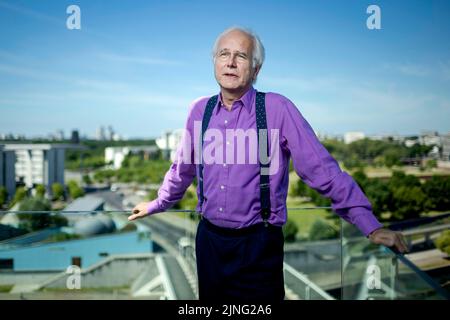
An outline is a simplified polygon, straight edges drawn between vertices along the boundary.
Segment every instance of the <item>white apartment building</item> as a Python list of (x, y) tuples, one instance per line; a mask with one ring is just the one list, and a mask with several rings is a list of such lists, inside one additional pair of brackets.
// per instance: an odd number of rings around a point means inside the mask
[(123, 161), (128, 154), (135, 154), (141, 152), (145, 154), (150, 155), (155, 154), (158, 150), (158, 146), (125, 146), (121, 147), (105, 147), (105, 162), (107, 163), (112, 162), (113, 169), (120, 169)]
[(184, 131), (184, 129), (178, 129), (166, 131), (156, 140), (156, 144), (160, 150), (162, 150), (164, 155), (166, 159), (170, 159), (171, 161), (175, 160), (176, 153), (178, 146), (182, 139)]
[(365, 138), (365, 134), (362, 132), (346, 132), (344, 135), (344, 142), (345, 144), (349, 144), (355, 141), (361, 140)]
[(15, 181), (23, 181), (28, 188), (32, 187), (36, 184), (42, 184), (50, 188), (53, 183), (60, 183), (64, 186), (64, 173), (65, 149), (72, 147), (68, 145), (46, 144), (4, 144), (4, 150), (15, 152)]

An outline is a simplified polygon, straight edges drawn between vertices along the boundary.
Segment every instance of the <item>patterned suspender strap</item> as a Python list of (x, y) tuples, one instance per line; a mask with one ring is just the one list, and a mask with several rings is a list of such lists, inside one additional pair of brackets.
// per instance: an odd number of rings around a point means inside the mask
[[(261, 156), (267, 159), (268, 155), (268, 135), (266, 115), (265, 100), (265, 93), (261, 92), (257, 92), (256, 97), (256, 119), (257, 129), (258, 145), (260, 165), (260, 189), (261, 213), (265, 226), (269, 225), (268, 224), (268, 220), (270, 216), (270, 185), (269, 174), (270, 161), (267, 161), (267, 163), (263, 163)], [(264, 147), (264, 140), (266, 144), (266, 148), (260, 148), (262, 146)]]
[(211, 97), (208, 101), (203, 115), (202, 126), (202, 131), (200, 139), (200, 146), (199, 150), (200, 152), (199, 175), (199, 179), (198, 183), (199, 185), (200, 197), (199, 201), (201, 210), (203, 211), (203, 207), (202, 207), (204, 199), (203, 188), (203, 147), (204, 135), (208, 127), (212, 114), (214, 108), (216, 104), (218, 99), (218, 95), (216, 95)]

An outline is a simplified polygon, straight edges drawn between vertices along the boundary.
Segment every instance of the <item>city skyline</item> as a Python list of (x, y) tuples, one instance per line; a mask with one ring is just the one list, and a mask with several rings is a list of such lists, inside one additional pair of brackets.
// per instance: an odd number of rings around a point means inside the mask
[(414, 135), (426, 130), (449, 133), (450, 103), (450, 45), (448, 41), (450, 30), (450, 3), (441, 1), (373, 2), (381, 8), (381, 30), (369, 30), (366, 26), (368, 2), (348, 1), (345, 6), (331, 1), (303, 2), (231, 2), (227, 7), (240, 9), (227, 16), (220, 14), (221, 5), (204, 1), (184, 2), (180, 1), (158, 2), (136, 1), (128, 3), (113, 0), (106, 5), (91, 1), (77, 1), (81, 11), (81, 30), (67, 30), (66, 25), (68, 1), (0, 1), (0, 127), (0, 134), (46, 135), (63, 129), (67, 138), (75, 128), (83, 135), (93, 136), (100, 124), (113, 126), (117, 132), (125, 137), (156, 138), (164, 131), (183, 127), (192, 101), (201, 96), (216, 94), (219, 89), (214, 78), (210, 52), (216, 36), (227, 27), (237, 25), (251, 28), (261, 37), (266, 49), (266, 59), (255, 87), (259, 90), (278, 92), (292, 100), (316, 132), (337, 136), (350, 131), (361, 131), (368, 135), (385, 134)]

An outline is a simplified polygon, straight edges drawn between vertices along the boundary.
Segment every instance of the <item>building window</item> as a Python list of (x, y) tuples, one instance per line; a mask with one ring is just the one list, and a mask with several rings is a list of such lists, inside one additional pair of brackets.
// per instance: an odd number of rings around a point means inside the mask
[(14, 268), (14, 259), (0, 259), (0, 270), (13, 270)]
[(82, 261), (81, 257), (72, 257), (72, 265), (75, 265), (81, 268), (82, 266)]

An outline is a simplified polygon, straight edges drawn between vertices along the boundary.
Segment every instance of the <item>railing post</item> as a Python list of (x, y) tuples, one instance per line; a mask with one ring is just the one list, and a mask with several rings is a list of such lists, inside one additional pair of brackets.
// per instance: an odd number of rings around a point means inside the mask
[(390, 289), (391, 287), (390, 294), (390, 299), (393, 300), (396, 298), (396, 289), (395, 291), (396, 278), (398, 274), (398, 261), (395, 255), (391, 260), (390, 273)]

